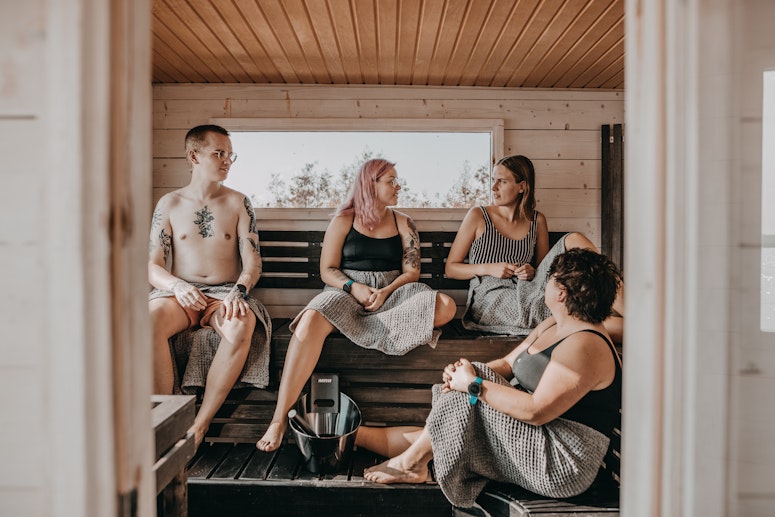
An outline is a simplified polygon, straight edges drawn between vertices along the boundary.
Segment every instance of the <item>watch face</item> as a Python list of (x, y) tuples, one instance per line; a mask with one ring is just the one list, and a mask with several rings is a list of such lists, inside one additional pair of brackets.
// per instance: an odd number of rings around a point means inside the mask
[(351, 284), (347, 283), (343, 285), (343, 289), (346, 293), (350, 293), (351, 291)]
[(473, 382), (469, 384), (468, 389), (468, 393), (471, 395), (476, 396), (478, 397), (482, 392), (482, 385), (476, 382)]

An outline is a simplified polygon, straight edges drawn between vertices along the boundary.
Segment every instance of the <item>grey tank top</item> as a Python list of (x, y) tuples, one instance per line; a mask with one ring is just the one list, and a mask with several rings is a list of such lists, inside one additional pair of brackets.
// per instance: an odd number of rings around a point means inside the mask
[(481, 208), (485, 222), (485, 228), (483, 234), (472, 242), (469, 252), (469, 264), (478, 264), (504, 262), (522, 264), (531, 262), (534, 255), (537, 238), (537, 211), (533, 211), (533, 217), (528, 234), (524, 238), (517, 240), (506, 237), (497, 230), (491, 220), (484, 206)]
[[(608, 387), (598, 390), (588, 392), (577, 403), (560, 417), (581, 423), (599, 431), (609, 437), (613, 435), (614, 428), (618, 427), (622, 393), (622, 371), (615, 348), (612, 342), (602, 334), (592, 329), (585, 329), (578, 332), (587, 332), (595, 334), (605, 341), (612, 353), (615, 366), (615, 372), (614, 379)], [(530, 346), (520, 354), (512, 366), (512, 371), (518, 384), (518, 388), (532, 394), (537, 387), (556, 347), (565, 340), (566, 336), (542, 351), (533, 354), (529, 353)]]

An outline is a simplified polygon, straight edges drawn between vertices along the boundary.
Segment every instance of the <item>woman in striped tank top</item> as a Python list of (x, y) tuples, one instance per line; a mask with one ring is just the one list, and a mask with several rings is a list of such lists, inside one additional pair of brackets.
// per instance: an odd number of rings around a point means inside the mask
[[(466, 310), (463, 319), (463, 326), (468, 329), (508, 335), (526, 335), (539, 323), (551, 315), (544, 301), (547, 271), (554, 257), (571, 248), (586, 248), (598, 251), (592, 242), (580, 233), (567, 233), (550, 249), (547, 223), (543, 214), (535, 210), (535, 174), (532, 162), (524, 156), (516, 155), (500, 159), (493, 170), (493, 205), (474, 207), (465, 216), (451, 248), (446, 264), (445, 272), (448, 277), (470, 281)], [(622, 318), (608, 319), (605, 325), (615, 341), (621, 342)], [(618, 314), (623, 314), (620, 294), (614, 307)]]

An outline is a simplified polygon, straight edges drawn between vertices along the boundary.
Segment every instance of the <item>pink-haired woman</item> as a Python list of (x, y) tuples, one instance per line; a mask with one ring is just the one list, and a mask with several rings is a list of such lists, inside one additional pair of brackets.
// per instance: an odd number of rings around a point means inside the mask
[(275, 410), (268, 429), (256, 445), (262, 451), (272, 451), (280, 446), (287, 427), (287, 413), (296, 402), (304, 385), (316, 366), (326, 337), (336, 329), (359, 346), (379, 350), (388, 355), (401, 355), (423, 344), (435, 347), (440, 333), (437, 329), (454, 318), (456, 307), (452, 299), (419, 282), (420, 270), (420, 245), (418, 233), (411, 218), (388, 207), (396, 205), (401, 188), (394, 164), (384, 159), (375, 159), (365, 162), (357, 174), (348, 198), (336, 211), (325, 233), (320, 260), (321, 277), (326, 286), (301, 312), (291, 324), (292, 336), (286, 356)]

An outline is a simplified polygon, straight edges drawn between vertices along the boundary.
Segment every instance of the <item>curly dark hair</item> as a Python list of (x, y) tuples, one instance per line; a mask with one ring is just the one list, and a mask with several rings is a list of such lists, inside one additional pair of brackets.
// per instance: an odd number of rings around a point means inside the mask
[(565, 305), (570, 315), (590, 323), (596, 324), (601, 322), (611, 315), (613, 304), (622, 281), (621, 274), (616, 265), (606, 256), (587, 249), (571, 249), (556, 257), (549, 268), (548, 277), (554, 276), (554, 280), (566, 290), (566, 296)]

